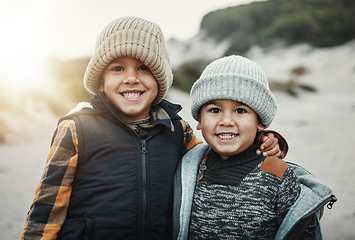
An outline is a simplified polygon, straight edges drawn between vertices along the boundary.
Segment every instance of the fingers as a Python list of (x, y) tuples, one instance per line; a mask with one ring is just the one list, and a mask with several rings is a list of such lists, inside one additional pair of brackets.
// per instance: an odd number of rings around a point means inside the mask
[(264, 150), (262, 151), (259, 149), (256, 150), (256, 152), (258, 155), (262, 154), (264, 156), (273, 156), (277, 157), (282, 158), (282, 153), (280, 149), (279, 150), (279, 145), (276, 145), (275, 148), (274, 148), (269, 151)]
[(278, 139), (274, 137), (275, 136), (271, 133), (270, 133), (266, 135), (268, 136), (263, 136), (262, 140), (263, 142), (260, 147), (256, 152), (258, 155), (262, 154), (265, 156), (272, 156), (281, 157), (281, 151), (278, 143)]
[(278, 146), (278, 139), (274, 137), (275, 136), (271, 133), (267, 134), (269, 135), (263, 137), (262, 139), (263, 143), (261, 144), (260, 149), (261, 150), (264, 152), (265, 151), (269, 151), (273, 149), (277, 144)]
[(263, 153), (261, 153), (265, 156), (272, 156), (281, 157), (281, 150), (279, 149), (279, 145), (276, 145), (275, 148), (272, 149), (268, 151), (263, 151)]

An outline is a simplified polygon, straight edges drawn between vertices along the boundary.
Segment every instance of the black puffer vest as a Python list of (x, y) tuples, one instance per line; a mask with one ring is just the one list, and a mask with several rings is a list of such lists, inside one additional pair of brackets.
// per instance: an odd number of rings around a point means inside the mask
[(58, 235), (58, 239), (146, 239), (170, 239), (172, 231), (172, 202), (174, 173), (182, 152), (183, 140), (183, 130), (177, 114), (181, 107), (163, 100), (159, 105), (171, 116), (175, 131), (170, 130), (170, 125), (158, 124), (143, 136), (134, 131), (117, 117), (107, 101), (102, 95), (96, 95), (91, 100), (94, 109), (86, 109), (68, 117), (74, 119), (77, 127), (79, 151), (78, 169), (76, 173), (66, 220)]

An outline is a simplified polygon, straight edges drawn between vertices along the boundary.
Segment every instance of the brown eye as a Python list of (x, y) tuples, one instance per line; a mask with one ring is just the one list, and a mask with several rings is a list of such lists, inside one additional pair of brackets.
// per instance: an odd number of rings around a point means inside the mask
[(236, 113), (241, 114), (246, 113), (246, 110), (243, 108), (239, 108), (235, 110)]
[(220, 109), (216, 108), (212, 108), (208, 110), (210, 111), (208, 112), (215, 113), (220, 113)]
[(143, 65), (139, 67), (139, 70), (149, 70), (150, 71), (149, 67), (145, 65)]
[(115, 66), (111, 68), (113, 69), (111, 70), (116, 71), (123, 71), (123, 67), (117, 66)]

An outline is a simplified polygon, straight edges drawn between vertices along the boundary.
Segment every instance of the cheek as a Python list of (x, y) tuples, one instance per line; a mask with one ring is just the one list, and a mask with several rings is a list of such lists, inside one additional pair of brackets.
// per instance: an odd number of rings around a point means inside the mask
[(199, 128), (202, 132), (202, 133), (209, 134), (213, 134), (216, 126), (213, 120), (211, 119), (205, 119), (205, 120), (201, 122), (198, 124)]
[(244, 133), (250, 133), (250, 135), (252, 135), (257, 132), (258, 128), (259, 129), (257, 121), (256, 121), (253, 119), (244, 119), (243, 121), (239, 121), (238, 127), (240, 131), (244, 131)]
[(158, 93), (159, 87), (158, 83), (155, 79), (153, 80), (152, 81), (150, 85), (150, 87), (152, 90), (153, 91), (157, 93)]
[(110, 81), (110, 78), (106, 76), (107, 77), (103, 76), (100, 81), (100, 83), (99, 90), (102, 91), (103, 91), (112, 85), (112, 81)]

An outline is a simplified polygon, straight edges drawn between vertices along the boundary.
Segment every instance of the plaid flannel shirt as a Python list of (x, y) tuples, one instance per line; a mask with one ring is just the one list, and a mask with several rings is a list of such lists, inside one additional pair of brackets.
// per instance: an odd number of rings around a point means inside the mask
[[(75, 121), (70, 119), (63, 121), (58, 125), (45, 168), (41, 181), (35, 192), (35, 196), (26, 220), (21, 239), (40, 239), (44, 240), (55, 239), (65, 220), (72, 190), (72, 185), (76, 170), (78, 159), (78, 140)], [(184, 120), (180, 120), (183, 127), (184, 135), (183, 154), (201, 142), (193, 133), (192, 129)], [(153, 114), (153, 126), (163, 120), (166, 122), (168, 115), (162, 108), (157, 108)], [(169, 117), (171, 128), (173, 126)]]

